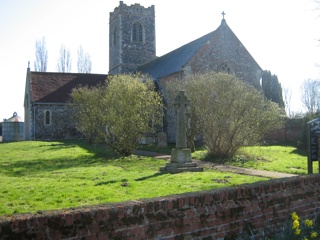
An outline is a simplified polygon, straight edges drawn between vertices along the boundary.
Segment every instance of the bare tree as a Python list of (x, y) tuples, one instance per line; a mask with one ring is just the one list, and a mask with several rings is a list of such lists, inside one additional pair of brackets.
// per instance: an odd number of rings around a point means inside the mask
[(293, 116), (292, 115), (291, 109), (291, 105), (292, 89), (287, 87), (286, 87), (284, 88), (283, 89), (283, 98), (286, 112), (289, 117)]
[(316, 113), (320, 108), (320, 81), (318, 80), (316, 80), (308, 79), (303, 81), (301, 88), (301, 100), (304, 106), (308, 113)]
[(44, 36), (41, 40), (37, 40), (35, 46), (35, 52), (36, 58), (34, 62), (34, 65), (35, 71), (42, 72), (46, 72), (47, 70), (48, 51), (47, 51), (45, 38)]
[(71, 60), (70, 53), (69, 49), (66, 49), (65, 45), (62, 44), (60, 50), (60, 56), (58, 60), (58, 64), (57, 67), (59, 72), (70, 72), (71, 70)]
[(77, 64), (78, 72), (81, 73), (90, 73), (91, 71), (92, 64), (91, 59), (89, 53), (85, 53), (83, 50), (82, 46), (80, 44), (80, 47), (78, 49), (78, 57)]

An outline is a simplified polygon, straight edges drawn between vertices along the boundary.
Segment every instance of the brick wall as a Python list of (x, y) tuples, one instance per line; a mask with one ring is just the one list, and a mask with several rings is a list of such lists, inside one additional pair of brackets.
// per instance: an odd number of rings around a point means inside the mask
[(279, 142), (290, 141), (295, 142), (300, 141), (304, 141), (304, 134), (305, 128), (304, 124), (305, 124), (304, 120), (302, 118), (298, 119), (293, 119), (287, 118), (286, 121), (285, 126), (282, 128), (274, 130), (268, 133), (265, 138), (266, 141), (274, 141)]
[(0, 239), (126, 239), (233, 239), (247, 224), (251, 224), (258, 237), (258, 232), (269, 224), (276, 225), (287, 220), (292, 212), (296, 211), (301, 218), (312, 218), (320, 214), (320, 175), (309, 175), (298, 177), (273, 180), (231, 188), (227, 188), (145, 200), (103, 205), (30, 214), (14, 215), (0, 217)]

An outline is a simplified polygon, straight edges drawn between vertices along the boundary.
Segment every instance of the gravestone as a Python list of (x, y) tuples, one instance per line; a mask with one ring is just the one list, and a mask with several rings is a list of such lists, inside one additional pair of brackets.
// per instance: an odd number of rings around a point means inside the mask
[(190, 104), (190, 100), (186, 96), (184, 91), (179, 91), (179, 95), (175, 98), (174, 105), (177, 113), (176, 130), (176, 146), (171, 152), (171, 158), (170, 163), (167, 163), (166, 166), (160, 168), (160, 171), (165, 172), (176, 173), (180, 172), (189, 171), (198, 172), (203, 171), (203, 168), (197, 166), (196, 162), (192, 162), (191, 151), (187, 146), (186, 127), (186, 112), (187, 108)]
[(166, 133), (162, 132), (161, 131), (158, 135), (158, 143), (157, 147), (160, 148), (166, 148), (167, 146), (167, 137)]

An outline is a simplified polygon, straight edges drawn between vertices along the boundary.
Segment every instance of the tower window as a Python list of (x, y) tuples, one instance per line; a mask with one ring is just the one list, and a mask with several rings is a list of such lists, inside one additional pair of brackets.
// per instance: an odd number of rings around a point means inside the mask
[(143, 42), (143, 28), (142, 24), (138, 22), (134, 22), (134, 24), (132, 26), (132, 41), (135, 42)]
[(234, 73), (230, 66), (226, 63), (225, 63), (220, 67), (220, 71), (223, 72), (225, 72), (229, 74), (233, 74)]
[(117, 29), (115, 28), (113, 32), (113, 45), (116, 45), (117, 41)]

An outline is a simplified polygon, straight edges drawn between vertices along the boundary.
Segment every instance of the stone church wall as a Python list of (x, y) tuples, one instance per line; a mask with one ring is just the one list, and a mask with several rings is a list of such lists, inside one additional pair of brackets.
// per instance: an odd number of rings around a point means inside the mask
[[(109, 38), (109, 74), (130, 73), (134, 71), (137, 67), (150, 61), (156, 57), (155, 21), (155, 15), (154, 4), (150, 7), (146, 8), (138, 4), (128, 6), (121, 1), (120, 4), (110, 15)], [(142, 42), (134, 42), (132, 39), (132, 27), (135, 22), (141, 23), (143, 27), (143, 35), (144, 37)]]
[[(33, 113), (35, 117), (35, 126), (32, 127), (34, 132), (34, 128), (35, 127), (36, 131), (32, 134), (35, 134), (34, 139), (43, 140), (52, 140), (61, 139), (78, 138), (82, 136), (76, 129), (74, 121), (72, 119), (72, 109), (64, 105), (37, 104), (33, 109)], [(50, 114), (50, 123), (47, 125), (45, 117), (47, 110)]]
[[(263, 239), (267, 237), (268, 229), (280, 229), (295, 210), (301, 219), (313, 219), (320, 215), (320, 203), (319, 199), (320, 189), (320, 175), (308, 175), (292, 178), (272, 180), (230, 188), (224, 188), (145, 200), (133, 201), (52, 211), (43, 211), (31, 214), (0, 216), (0, 235), (1, 239), (89, 239), (120, 239), (124, 240), (155, 239), (234, 239), (245, 228), (250, 227), (256, 235), (256, 239)], [(263, 231), (266, 235), (262, 236)]]
[[(210, 40), (191, 60), (185, 68), (190, 68), (192, 73), (200, 72), (213, 71), (221, 71), (223, 67), (230, 69), (230, 73), (234, 73), (239, 79), (244, 81), (255, 87), (257, 89), (261, 88), (260, 84), (260, 80), (262, 76), (262, 70), (260, 67), (239, 40), (229, 28), (223, 19), (221, 25), (215, 32), (215, 37)], [(223, 71), (227, 71), (224, 68)]]

